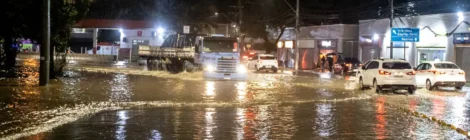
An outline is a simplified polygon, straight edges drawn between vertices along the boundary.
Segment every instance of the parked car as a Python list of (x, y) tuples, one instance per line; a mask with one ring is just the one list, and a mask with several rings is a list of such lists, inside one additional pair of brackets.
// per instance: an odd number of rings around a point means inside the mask
[(366, 65), (361, 68), (358, 73), (359, 83), (360, 89), (364, 90), (368, 87), (371, 87), (376, 93), (380, 93), (385, 90), (393, 91), (398, 90), (407, 90), (409, 94), (414, 94), (416, 87), (416, 83), (415, 76), (416, 72), (414, 70), (408, 62), (404, 60), (390, 59), (375, 59), (366, 63)]
[(454, 87), (458, 90), (461, 90), (462, 88), (466, 83), (465, 72), (462, 70), (455, 64), (451, 62), (438, 61), (434, 61), (432, 62), (424, 62), (422, 63), (416, 68), (417, 74), (416, 73), (417, 86), (421, 87), (425, 87), (429, 90), (433, 90), (434, 88), (441, 87)]
[(339, 57), (336, 64), (334, 66), (334, 72), (335, 74), (346, 75), (354, 74), (355, 73), (354, 70), (359, 68), (363, 65), (358, 58), (352, 57), (347, 57), (343, 58)]
[(249, 66), (246, 66), (250, 69), (258, 71), (265, 70), (270, 70), (274, 72), (275, 73), (277, 73), (278, 67), (278, 63), (276, 57), (273, 56), (275, 55), (263, 54), (256, 54), (256, 55), (249, 59), (249, 62), (246, 64)]

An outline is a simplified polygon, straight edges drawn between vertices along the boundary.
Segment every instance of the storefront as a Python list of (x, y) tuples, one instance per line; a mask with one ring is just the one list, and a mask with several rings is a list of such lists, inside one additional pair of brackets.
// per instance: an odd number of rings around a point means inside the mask
[(453, 35), (453, 42), (455, 46), (455, 54), (456, 64), (462, 69), (466, 72), (466, 79), (469, 80), (470, 78), (470, 58), (468, 58), (470, 53), (470, 33), (457, 33)]
[[(341, 54), (345, 57), (358, 57), (358, 42), (357, 44), (358, 36), (357, 32), (358, 30), (358, 25), (337, 24), (335, 25), (329, 25), (315, 26), (301, 27), (299, 36), (305, 43), (300, 42), (300, 48), (306, 48), (300, 51), (301, 59), (306, 58), (306, 62), (301, 61), (300, 66), (301, 68), (305, 66), (308, 69), (311, 65), (317, 67), (318, 67), (321, 60), (320, 58), (330, 53), (336, 53)], [(306, 57), (302, 57), (304, 52)], [(314, 59), (310, 59), (311, 56)]]

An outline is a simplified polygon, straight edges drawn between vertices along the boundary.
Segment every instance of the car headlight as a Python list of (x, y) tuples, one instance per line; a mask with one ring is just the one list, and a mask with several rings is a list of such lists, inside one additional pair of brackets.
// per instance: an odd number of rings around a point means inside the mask
[(211, 72), (215, 71), (214, 70), (214, 67), (210, 65), (209, 64), (206, 68), (206, 71)]
[(237, 69), (238, 72), (241, 73), (246, 73), (247, 71), (246, 67), (243, 65), (239, 65)]

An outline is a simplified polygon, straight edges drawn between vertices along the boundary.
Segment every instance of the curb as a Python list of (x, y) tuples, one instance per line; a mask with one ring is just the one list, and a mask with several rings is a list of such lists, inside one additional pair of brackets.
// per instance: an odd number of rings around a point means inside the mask
[(437, 119), (436, 117), (432, 116), (427, 116), (426, 114), (420, 113), (416, 111), (414, 111), (404, 107), (395, 107), (395, 106), (385, 102), (381, 101), (375, 101), (381, 103), (382, 103), (385, 105), (395, 109), (404, 111), (404, 112), (412, 115), (419, 118), (427, 119), (440, 125), (441, 126), (449, 128), (457, 132), (457, 133), (461, 134), (465, 136), (469, 139), (470, 139), (470, 135), (469, 134), (470, 132), (465, 130), (461, 128), (457, 128), (457, 127), (444, 121), (444, 120)]

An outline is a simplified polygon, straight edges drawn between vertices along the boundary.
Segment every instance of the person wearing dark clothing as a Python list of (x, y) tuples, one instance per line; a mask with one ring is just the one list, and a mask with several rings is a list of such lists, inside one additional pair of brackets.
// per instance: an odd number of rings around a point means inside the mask
[(327, 56), (322, 56), (321, 59), (321, 63), (320, 64), (322, 73), (323, 71), (324, 73), (324, 70), (326, 62), (326, 58), (325, 57)]
[(327, 57), (328, 64), (329, 68), (329, 71), (332, 72), (333, 64), (333, 58), (331, 57)]

